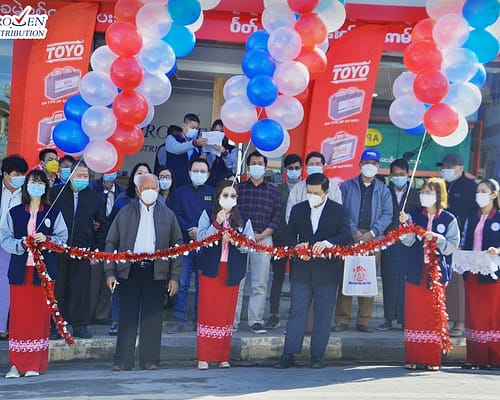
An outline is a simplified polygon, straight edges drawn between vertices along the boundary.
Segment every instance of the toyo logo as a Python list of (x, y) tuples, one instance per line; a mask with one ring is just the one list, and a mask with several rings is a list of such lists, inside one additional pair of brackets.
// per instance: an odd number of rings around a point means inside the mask
[(84, 40), (74, 40), (76, 41), (71, 41), (52, 43), (47, 45), (46, 49), (47, 55), (47, 63), (64, 62), (74, 60), (81, 60), (83, 57), (85, 48), (84, 47)]
[(340, 83), (366, 81), (370, 71), (370, 65), (371, 61), (364, 61), (358, 62), (335, 65), (333, 69), (333, 74), (332, 83), (336, 84)]

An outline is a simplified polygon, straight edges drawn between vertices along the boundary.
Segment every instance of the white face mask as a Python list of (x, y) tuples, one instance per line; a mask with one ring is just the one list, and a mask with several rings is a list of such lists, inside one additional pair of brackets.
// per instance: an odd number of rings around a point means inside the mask
[(491, 193), (476, 193), (475, 199), (477, 204), (482, 208), (486, 206), (490, 203), (490, 197)]
[(320, 205), (323, 201), (323, 199), (321, 196), (314, 194), (307, 193), (307, 199), (311, 208), (313, 208)]
[(311, 175), (317, 173), (323, 173), (323, 166), (311, 165), (312, 166), (307, 166), (307, 171), (308, 175)]
[(371, 164), (364, 164), (361, 168), (361, 174), (367, 178), (372, 178), (378, 173), (378, 169), (375, 165)]
[(143, 202), (147, 205), (150, 205), (156, 202), (158, 196), (158, 192), (152, 189), (147, 189), (142, 192), (141, 193), (141, 198)]
[(422, 193), (419, 197), (420, 197), (420, 202), (423, 208), (424, 207), (431, 207), (435, 205), (437, 200), (437, 196), (434, 194), (426, 194)]
[(264, 166), (258, 165), (250, 165), (249, 170), (249, 172), (252, 178), (257, 179), (259, 179), (263, 177), (265, 173), (266, 168)]
[(442, 169), (441, 171), (441, 175), (443, 179), (447, 182), (451, 182), (455, 180), (456, 178), (455, 171), (456, 170), (452, 168), (450, 169)]
[(228, 197), (226, 198), (221, 196), (219, 200), (219, 204), (223, 210), (230, 210), (235, 206), (237, 205), (237, 200), (236, 198)]

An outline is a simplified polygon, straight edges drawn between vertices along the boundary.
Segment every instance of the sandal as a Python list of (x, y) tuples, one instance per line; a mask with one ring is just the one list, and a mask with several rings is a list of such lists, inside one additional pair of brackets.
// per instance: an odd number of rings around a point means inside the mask
[(428, 365), (427, 365), (425, 369), (428, 371), (438, 371), (440, 370), (440, 366)]
[(415, 370), (417, 369), (417, 365), (412, 363), (406, 363), (404, 366), (405, 369), (410, 370)]

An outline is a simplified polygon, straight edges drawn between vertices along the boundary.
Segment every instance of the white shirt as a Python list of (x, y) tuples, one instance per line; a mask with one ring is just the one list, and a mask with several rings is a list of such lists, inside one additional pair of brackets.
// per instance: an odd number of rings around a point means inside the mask
[(404, 185), (403, 188), (400, 189), (394, 186), (394, 190), (397, 200), (398, 204), (400, 204), (403, 197), (406, 192), (407, 185)]
[(2, 181), (2, 186), (1, 209), (1, 220), (3, 220), (8, 211), (13, 207), (21, 204), (22, 200), (22, 187), (12, 192), (8, 189)]
[(73, 192), (74, 200), (74, 215), (76, 215), (76, 211), (78, 206), (78, 198), (79, 192)]
[(326, 203), (326, 199), (319, 207), (312, 207), (311, 210), (310, 217), (313, 233), (314, 234), (315, 234), (317, 230), (319, 225), (319, 221), (324, 208)]
[(113, 183), (111, 190), (104, 190), (104, 192), (107, 196), (106, 205), (106, 216), (109, 216), (110, 212), (111, 213), (114, 203), (115, 196), (114, 195), (115, 189), (115, 184)]
[(154, 209), (155, 205), (150, 206), (149, 209), (140, 201), (140, 217), (139, 224), (133, 250), (134, 253), (140, 253), (144, 252), (148, 253), (152, 253), (156, 251), (156, 236), (154, 222)]

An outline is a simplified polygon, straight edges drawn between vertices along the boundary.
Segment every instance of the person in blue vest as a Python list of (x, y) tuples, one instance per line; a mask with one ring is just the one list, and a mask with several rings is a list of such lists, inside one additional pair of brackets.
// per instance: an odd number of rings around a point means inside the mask
[[(214, 187), (206, 184), (209, 176), (209, 165), (206, 159), (198, 158), (190, 161), (189, 176), (191, 182), (176, 189), (171, 200), (172, 210), (176, 216), (182, 231), (184, 243), (197, 240), (198, 222), (201, 215), (204, 210), (210, 212), (215, 191)], [(187, 255), (183, 255), (182, 267), (182, 271), (179, 283), (179, 290), (177, 294), (174, 298), (173, 308), (173, 312), (175, 323), (167, 328), (167, 333), (178, 333), (186, 328), (187, 324), (188, 293), (193, 272), (195, 273), (195, 290), (193, 324), (193, 330), (196, 330), (198, 295), (198, 276), (197, 272), (199, 267), (200, 255), (200, 251), (192, 251)]]
[(178, 186), (190, 184), (190, 178), (188, 173), (191, 159), (199, 158), (202, 154), (201, 147), (208, 143), (208, 139), (199, 138), (200, 121), (197, 115), (190, 113), (185, 115), (182, 126), (182, 133), (169, 135), (165, 138), (166, 157), (166, 165), (172, 169)]

